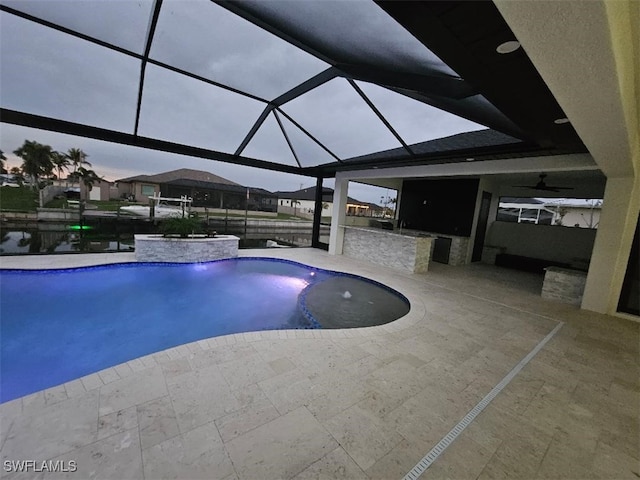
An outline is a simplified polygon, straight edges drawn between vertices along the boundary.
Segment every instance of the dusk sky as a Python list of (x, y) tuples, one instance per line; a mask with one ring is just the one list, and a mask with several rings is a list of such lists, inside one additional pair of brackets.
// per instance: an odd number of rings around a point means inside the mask
[[(242, 95), (149, 64), (146, 70), (139, 134), (233, 154), (268, 102), (329, 67), (326, 63), (207, 0), (165, 0), (150, 53), (152, 58), (247, 93)], [(133, 133), (140, 72), (139, 60), (53, 30), (5, 12), (0, 12), (0, 99), (2, 107), (125, 132)], [(184, 167), (209, 171), (238, 183), (270, 190), (295, 190), (316, 184), (313, 178), (299, 176), (125, 146), (0, 123), (0, 147), (8, 158), (9, 167), (22, 163), (11, 154), (27, 139), (47, 144), (59, 152), (78, 147), (86, 152), (97, 173), (110, 181), (138, 174), (152, 174)], [(344, 78), (336, 78), (283, 105), (282, 109), (341, 159), (401, 146), (397, 140)], [(147, 0), (109, 2), (54, 0), (49, 1), (1, 0), (3, 4), (106, 41), (136, 53), (142, 53), (152, 2)], [(401, 69), (403, 56), (415, 63), (433, 64), (440, 61), (370, 1), (341, 1), (334, 9), (320, 8), (313, 1), (297, 8), (291, 16), (302, 22), (308, 17), (335, 25), (337, 39), (365, 33), (350, 31), (363, 23), (375, 34), (376, 28), (394, 32), (394, 42), (386, 46)], [(485, 127), (447, 113), (381, 87), (363, 82), (356, 82), (408, 144), (425, 141)], [(246, 156), (288, 165), (297, 164), (272, 113), (242, 153)], [(314, 166), (334, 160), (285, 118), (284, 125), (303, 166)], [(361, 200), (379, 203), (386, 191), (353, 184), (348, 194)], [(293, 4), (275, 1), (257, 5), (275, 9)], [(456, 74), (443, 65), (444, 74)], [(381, 48), (371, 48), (372, 55)]]

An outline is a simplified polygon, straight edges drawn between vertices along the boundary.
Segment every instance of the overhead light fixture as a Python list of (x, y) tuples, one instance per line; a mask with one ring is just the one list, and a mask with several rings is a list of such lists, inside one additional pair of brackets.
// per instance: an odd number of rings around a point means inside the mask
[(475, 158), (470, 157), (465, 159), (468, 163), (469, 162), (475, 161)]
[(570, 122), (570, 120), (566, 117), (561, 117), (563, 118), (558, 118), (554, 120), (554, 123), (559, 125), (561, 124), (565, 124)]
[(496, 49), (497, 52), (501, 54), (506, 54), (511, 53), (515, 51), (521, 47), (520, 42), (516, 41), (517, 40), (513, 40), (511, 41), (507, 41), (499, 45)]

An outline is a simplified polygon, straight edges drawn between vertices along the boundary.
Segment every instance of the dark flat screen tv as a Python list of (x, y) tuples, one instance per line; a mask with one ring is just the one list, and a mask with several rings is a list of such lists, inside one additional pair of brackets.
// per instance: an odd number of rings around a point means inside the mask
[(399, 220), (404, 228), (413, 229), (422, 231), (460, 236), (470, 236), (472, 227), (475, 205), (479, 182), (477, 179), (442, 179), (438, 180), (405, 180), (403, 184), (399, 216)]

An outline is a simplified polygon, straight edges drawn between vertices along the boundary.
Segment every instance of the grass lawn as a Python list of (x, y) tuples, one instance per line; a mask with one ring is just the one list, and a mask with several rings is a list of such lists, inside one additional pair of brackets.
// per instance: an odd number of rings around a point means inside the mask
[(108, 211), (117, 211), (121, 206), (125, 206), (135, 204), (131, 202), (120, 200), (109, 200), (107, 201), (91, 201), (87, 202), (89, 205), (96, 206), (97, 210)]
[(66, 200), (61, 198), (56, 198), (48, 202), (45, 206), (45, 208), (65, 208), (66, 206)]
[(7, 211), (18, 211), (35, 212), (39, 204), (39, 197), (38, 192), (29, 187), (6, 187), (0, 187), (0, 209)]
[[(272, 220), (302, 220), (311, 221), (306, 218), (298, 217), (288, 214), (282, 213), (277, 213), (277, 216), (258, 215), (252, 214), (252, 210), (248, 210), (247, 218), (255, 219)], [(229, 218), (244, 218), (246, 214), (242, 213), (225, 213), (215, 212), (217, 213), (210, 212), (208, 216), (211, 218), (224, 218), (226, 215)], [(207, 216), (206, 212), (196, 211), (198, 218), (205, 219)]]

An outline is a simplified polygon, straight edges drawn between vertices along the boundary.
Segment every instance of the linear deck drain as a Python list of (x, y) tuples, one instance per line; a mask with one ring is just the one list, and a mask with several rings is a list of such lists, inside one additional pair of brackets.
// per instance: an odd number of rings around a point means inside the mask
[(412, 468), (403, 479), (405, 480), (415, 480), (419, 478), (451, 443), (458, 437), (489, 404), (529, 362), (563, 326), (565, 322), (561, 322), (539, 343), (477, 404), (465, 415), (462, 420), (447, 433), (429, 453)]

